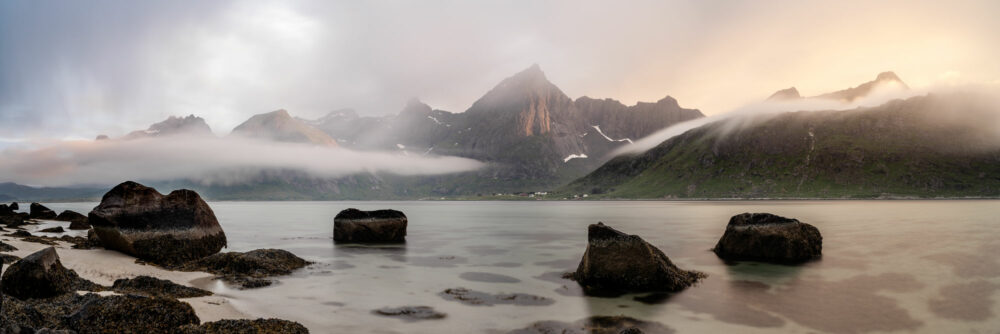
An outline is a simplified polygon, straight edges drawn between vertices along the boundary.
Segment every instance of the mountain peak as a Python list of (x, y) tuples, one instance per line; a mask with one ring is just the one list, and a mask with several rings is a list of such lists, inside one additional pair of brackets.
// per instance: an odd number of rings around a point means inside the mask
[(789, 88), (783, 89), (776, 92), (766, 99), (769, 101), (790, 100), (802, 98), (799, 92), (794, 86)]
[(902, 82), (902, 81), (894, 72), (890, 71), (886, 71), (886, 72), (879, 73), (876, 79), (876, 81), (895, 81)]
[(284, 109), (280, 109), (276, 110), (262, 115), (264, 115), (272, 117), (289, 118), (291, 118), (290, 114)]
[(280, 109), (272, 112), (254, 115), (246, 121), (238, 126), (232, 131), (231, 135), (238, 135), (246, 137), (263, 138), (277, 141), (294, 142), (303, 142), (326, 146), (338, 146), (335, 140), (325, 133), (297, 119), (291, 117), (289, 113), (284, 109)]
[(428, 114), (433, 110), (430, 106), (424, 103), (415, 97), (408, 100), (404, 108), (399, 114), (409, 114), (413, 113), (420, 114)]

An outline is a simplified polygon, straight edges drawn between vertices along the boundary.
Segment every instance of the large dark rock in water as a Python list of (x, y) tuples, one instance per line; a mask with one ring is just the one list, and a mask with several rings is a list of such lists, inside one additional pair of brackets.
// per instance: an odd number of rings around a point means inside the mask
[(405, 242), (407, 218), (402, 212), (394, 210), (386, 210), (364, 211), (351, 208), (342, 211), (335, 217), (333, 237), (336, 242)]
[(196, 192), (184, 189), (174, 191), (165, 196), (153, 189), (134, 182), (128, 181), (117, 186), (104, 195), (100, 204), (89, 213), (89, 221), (104, 247), (120, 251), (154, 263), (166, 265), (179, 264), (217, 253), (227, 245), (226, 237), (211, 208)]
[(727, 260), (748, 260), (781, 263), (799, 263), (820, 257), (822, 250), (822, 236), (816, 227), (799, 221), (767, 213), (744, 213), (731, 218), (724, 233), (713, 250), (721, 258)]
[(100, 298), (87, 303), (76, 312), (67, 318), (66, 322), (69, 327), (81, 333), (177, 333), (181, 326), (201, 323), (190, 305), (175, 299), (163, 298), (154, 298), (131, 295), (125, 296), (116, 295)]
[(32, 219), (53, 219), (57, 217), (56, 213), (50, 209), (38, 203), (31, 203), (29, 217)]
[(9, 206), (10, 209), (13, 210), (19, 210), (19, 206), (17, 202), (12, 202)]
[(0, 279), (3, 293), (20, 299), (39, 298), (49, 298), (80, 289), (92, 289), (95, 285), (78, 277), (75, 272), (62, 266), (55, 248), (49, 247), (25, 257), (9, 267)]
[(82, 230), (89, 229), (90, 227), (87, 216), (71, 210), (65, 210), (58, 215), (54, 220), (71, 222), (70, 229), (77, 230)]
[(588, 247), (573, 277), (581, 286), (587, 295), (613, 295), (630, 292), (668, 291), (673, 292), (682, 290), (706, 276), (700, 272), (683, 270), (676, 267), (664, 253), (638, 236), (625, 234), (601, 223), (588, 226)]

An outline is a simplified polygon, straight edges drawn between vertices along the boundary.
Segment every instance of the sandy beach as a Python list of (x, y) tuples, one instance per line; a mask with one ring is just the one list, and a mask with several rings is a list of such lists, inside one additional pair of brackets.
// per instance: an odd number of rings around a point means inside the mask
[[(64, 242), (59, 242), (55, 247), (62, 263), (66, 268), (74, 270), (83, 278), (105, 286), (111, 286), (115, 280), (125, 278), (132, 278), (143, 275), (169, 280), (175, 283), (187, 286), (193, 286), (192, 282), (202, 281), (211, 281), (214, 275), (203, 272), (192, 272), (170, 271), (154, 266), (135, 263), (135, 258), (119, 252), (102, 249), (96, 249), (84, 250), (71, 248), (72, 245)], [(230, 297), (221, 295), (211, 295), (213, 296), (179, 299), (191, 305), (202, 322), (216, 321), (223, 319), (253, 319), (257, 318), (238, 310), (232, 305)], [(22, 258), (50, 246), (33, 242), (26, 242), (14, 237), (0, 236), (0, 240), (19, 249), (8, 253)], [(61, 223), (46, 221), (39, 225), (27, 226), (31, 229)], [(107, 294), (113, 292), (101, 292)], [(3, 269), (7, 270), (6, 264)]]

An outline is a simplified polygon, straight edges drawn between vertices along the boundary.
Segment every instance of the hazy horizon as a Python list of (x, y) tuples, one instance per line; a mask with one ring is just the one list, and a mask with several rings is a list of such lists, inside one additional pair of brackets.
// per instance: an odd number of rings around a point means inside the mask
[(877, 73), (892, 70), (913, 87), (925, 87), (940, 81), (1000, 83), (1000, 66), (995, 62), (997, 21), (990, 15), (1000, 11), (996, 2), (795, 2), (644, 2), (610, 8), (598, 2), (411, 3), (247, 2), (178, 3), (172, 2), (40, 2), (0, 3), (0, 79), (0, 142), (41, 139), (92, 138), (98, 134), (120, 135), (172, 116), (194, 115), (203, 116), (217, 134), (224, 134), (251, 115), (283, 108), (304, 118), (315, 118), (335, 109), (350, 108), (365, 116), (397, 113), (413, 96), (439, 109), (460, 113), (501, 80), (535, 63), (570, 97), (613, 98), (628, 105), (673, 96), (683, 107), (700, 109), (710, 117), (762, 99), (777, 90), (794, 86), (806, 96), (847, 88), (873, 79)]

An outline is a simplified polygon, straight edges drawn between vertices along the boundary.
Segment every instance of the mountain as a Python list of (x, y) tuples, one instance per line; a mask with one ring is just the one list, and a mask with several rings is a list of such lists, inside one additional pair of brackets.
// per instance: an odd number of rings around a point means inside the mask
[[(377, 117), (360, 117), (352, 110), (337, 110), (319, 119), (307, 122), (331, 135), (343, 146), (358, 149), (392, 150), (408, 154), (434, 154), (467, 157), (486, 162), (488, 166), (473, 176), (463, 175), (429, 178), (436, 181), (437, 194), (461, 188), (466, 192), (479, 191), (543, 190), (550, 189), (587, 173), (605, 161), (609, 152), (631, 141), (676, 123), (704, 116), (698, 110), (681, 108), (673, 98), (667, 97), (655, 103), (639, 103), (634, 106), (626, 106), (615, 100), (599, 100), (583, 97), (574, 101), (549, 80), (538, 65), (532, 66), (503, 80), (461, 113), (436, 110), (414, 98), (396, 115)], [(452, 179), (459, 179), (462, 183), (458, 184)]]
[[(211, 129), (207, 124), (203, 118), (192, 115), (184, 117), (179, 117), (171, 116), (165, 120), (151, 125), (148, 129), (134, 131), (124, 136), (123, 139), (132, 139), (167, 136), (180, 135), (213, 136)], [(103, 139), (99, 136), (98, 140)], [(102, 136), (106, 139), (108, 137)]]
[(788, 112), (761, 119), (736, 119), (717, 121), (688, 131), (664, 142), (643, 154), (617, 157), (588, 175), (573, 182), (558, 192), (565, 194), (597, 194), (593, 197), (631, 198), (868, 198), (885, 196), (902, 197), (1000, 197), (1000, 134), (988, 125), (1000, 122), (998, 108), (978, 96), (961, 93), (947, 93), (892, 101), (877, 107), (844, 110)]
[(68, 201), (98, 201), (107, 190), (91, 187), (33, 187), (10, 182), (0, 183), (0, 195), (7, 198), (4, 202), (14, 200), (22, 202), (39, 202), (43, 201), (47, 202)]
[[(854, 87), (842, 90), (810, 97), (809, 98), (827, 99), (851, 102), (859, 98), (867, 96), (877, 87), (889, 85), (898, 85), (903, 89), (910, 89), (894, 72), (888, 71), (878, 74), (875, 80), (869, 81)], [(767, 100), (771, 101), (792, 100), (807, 98), (801, 96), (795, 87), (780, 90), (771, 95)]]
[(325, 146), (338, 146), (335, 140), (324, 132), (297, 119), (291, 117), (286, 110), (282, 109), (271, 112), (255, 115), (243, 123), (234, 128), (231, 135), (252, 138), (256, 138), (287, 142), (308, 143)]

